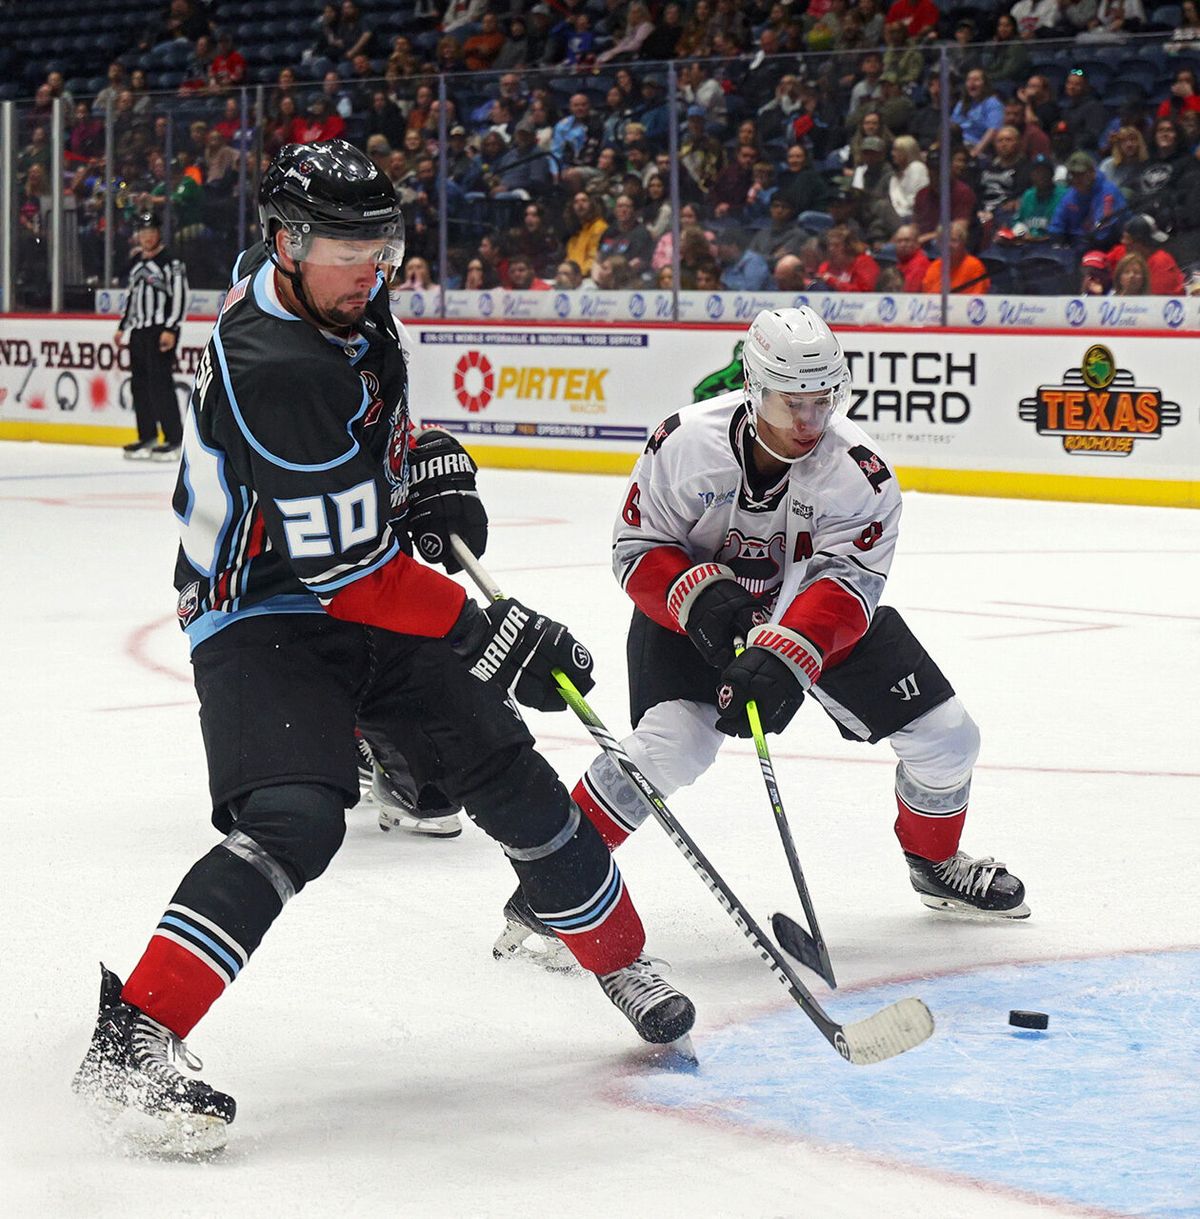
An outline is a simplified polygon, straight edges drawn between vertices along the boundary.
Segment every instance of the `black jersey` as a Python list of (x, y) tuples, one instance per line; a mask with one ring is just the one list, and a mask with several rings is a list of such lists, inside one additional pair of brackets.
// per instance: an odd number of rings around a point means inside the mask
[(239, 617), (267, 613), (319, 612), (339, 590), (383, 567), (400, 553), (402, 532), (390, 524), (403, 514), (407, 490), (409, 437), (407, 369), (381, 277), (352, 338), (335, 337), (296, 317), (282, 305), (275, 289), (274, 268), (261, 249), (241, 255), (233, 284), (200, 361), (185, 421), (182, 459), (173, 501), (181, 538), (175, 573), (179, 619), (194, 646)]

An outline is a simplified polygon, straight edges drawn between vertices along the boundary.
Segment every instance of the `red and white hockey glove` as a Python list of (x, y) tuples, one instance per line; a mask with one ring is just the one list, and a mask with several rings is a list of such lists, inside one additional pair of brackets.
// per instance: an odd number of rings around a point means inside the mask
[(805, 691), (820, 678), (823, 656), (811, 642), (789, 628), (771, 624), (754, 628), (748, 635), (746, 650), (724, 669), (718, 691), (719, 717), (715, 726), (726, 735), (748, 738), (752, 735), (746, 713), (747, 701), (756, 701), (764, 733), (779, 733), (786, 727), (802, 703)]
[(694, 565), (679, 575), (669, 589), (667, 599), (668, 612), (688, 636), (707, 662), (715, 668), (724, 669), (734, 658), (734, 638), (747, 636), (754, 627), (766, 621), (768, 614), (764, 606), (737, 581), (733, 571), (725, 565), (713, 561)]

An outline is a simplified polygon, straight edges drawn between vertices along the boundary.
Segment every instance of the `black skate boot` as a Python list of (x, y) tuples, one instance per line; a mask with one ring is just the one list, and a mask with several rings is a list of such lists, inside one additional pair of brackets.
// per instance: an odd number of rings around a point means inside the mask
[(912, 886), (926, 906), (932, 909), (977, 918), (1002, 919), (1025, 919), (1031, 913), (1024, 901), (1025, 890), (1022, 882), (990, 857), (974, 859), (960, 851), (944, 861), (935, 862), (906, 852)]
[(156, 445), (156, 440), (139, 440), (123, 446), (123, 454), (125, 459), (132, 460), (149, 460)]
[[(617, 1008), (629, 1019), (642, 1039), (653, 1044), (675, 1043), (686, 1039), (695, 1019), (695, 1009), (690, 999), (676, 990), (655, 971), (654, 962), (643, 954), (628, 966), (608, 974), (596, 976), (604, 992)], [(694, 1057), (689, 1040), (679, 1049), (690, 1057)]]
[(381, 830), (388, 832), (395, 828), (418, 835), (442, 838), (452, 838), (463, 834), (458, 805), (453, 805), (437, 786), (426, 784), (414, 797), (406, 784), (396, 783), (391, 775), (377, 765), (371, 789), (371, 796), (378, 809), (378, 822)]
[(197, 1079), (184, 1078), (171, 1060), (178, 1057), (193, 1071), (203, 1065), (187, 1052), (181, 1040), (138, 1008), (121, 1000), (122, 980), (102, 965), (102, 980), (98, 1018), (89, 1049), (72, 1082), (72, 1090), (120, 1128), (120, 1133), (138, 1150), (160, 1154), (190, 1156), (212, 1153), (225, 1145), (228, 1125), (235, 1119), (235, 1100)]
[(543, 922), (530, 907), (519, 885), (506, 903), (503, 910), (506, 926), (493, 945), (493, 956), (497, 961), (516, 958), (528, 960), (552, 972), (571, 973), (579, 968), (575, 959), (552, 928)]

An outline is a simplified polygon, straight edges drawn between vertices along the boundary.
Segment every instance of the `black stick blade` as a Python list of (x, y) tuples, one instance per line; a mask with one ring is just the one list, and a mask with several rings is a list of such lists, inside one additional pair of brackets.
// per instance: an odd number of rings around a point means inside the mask
[(836, 989), (837, 985), (830, 960), (809, 932), (798, 923), (785, 914), (777, 911), (772, 917), (772, 928), (776, 939), (781, 948), (800, 963), (823, 979), (831, 989)]

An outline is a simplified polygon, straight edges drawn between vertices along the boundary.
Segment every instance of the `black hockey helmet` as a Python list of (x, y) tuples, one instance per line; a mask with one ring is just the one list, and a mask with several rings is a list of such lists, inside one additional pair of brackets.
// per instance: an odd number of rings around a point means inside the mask
[(138, 214), (135, 218), (133, 225), (133, 229), (135, 232), (147, 229), (152, 229), (161, 230), (163, 224), (156, 214), (151, 211), (145, 211)]
[(392, 183), (365, 154), (346, 141), (334, 140), (315, 144), (288, 144), (281, 149), (265, 174), (259, 192), (259, 212), (262, 235), (270, 257), (275, 261), (274, 235), (282, 227), (290, 235), (290, 255), (297, 261), (311, 257), (313, 238), (323, 237), (343, 241), (379, 242), (372, 261), (397, 265), (404, 259), (404, 223), (399, 201)]

